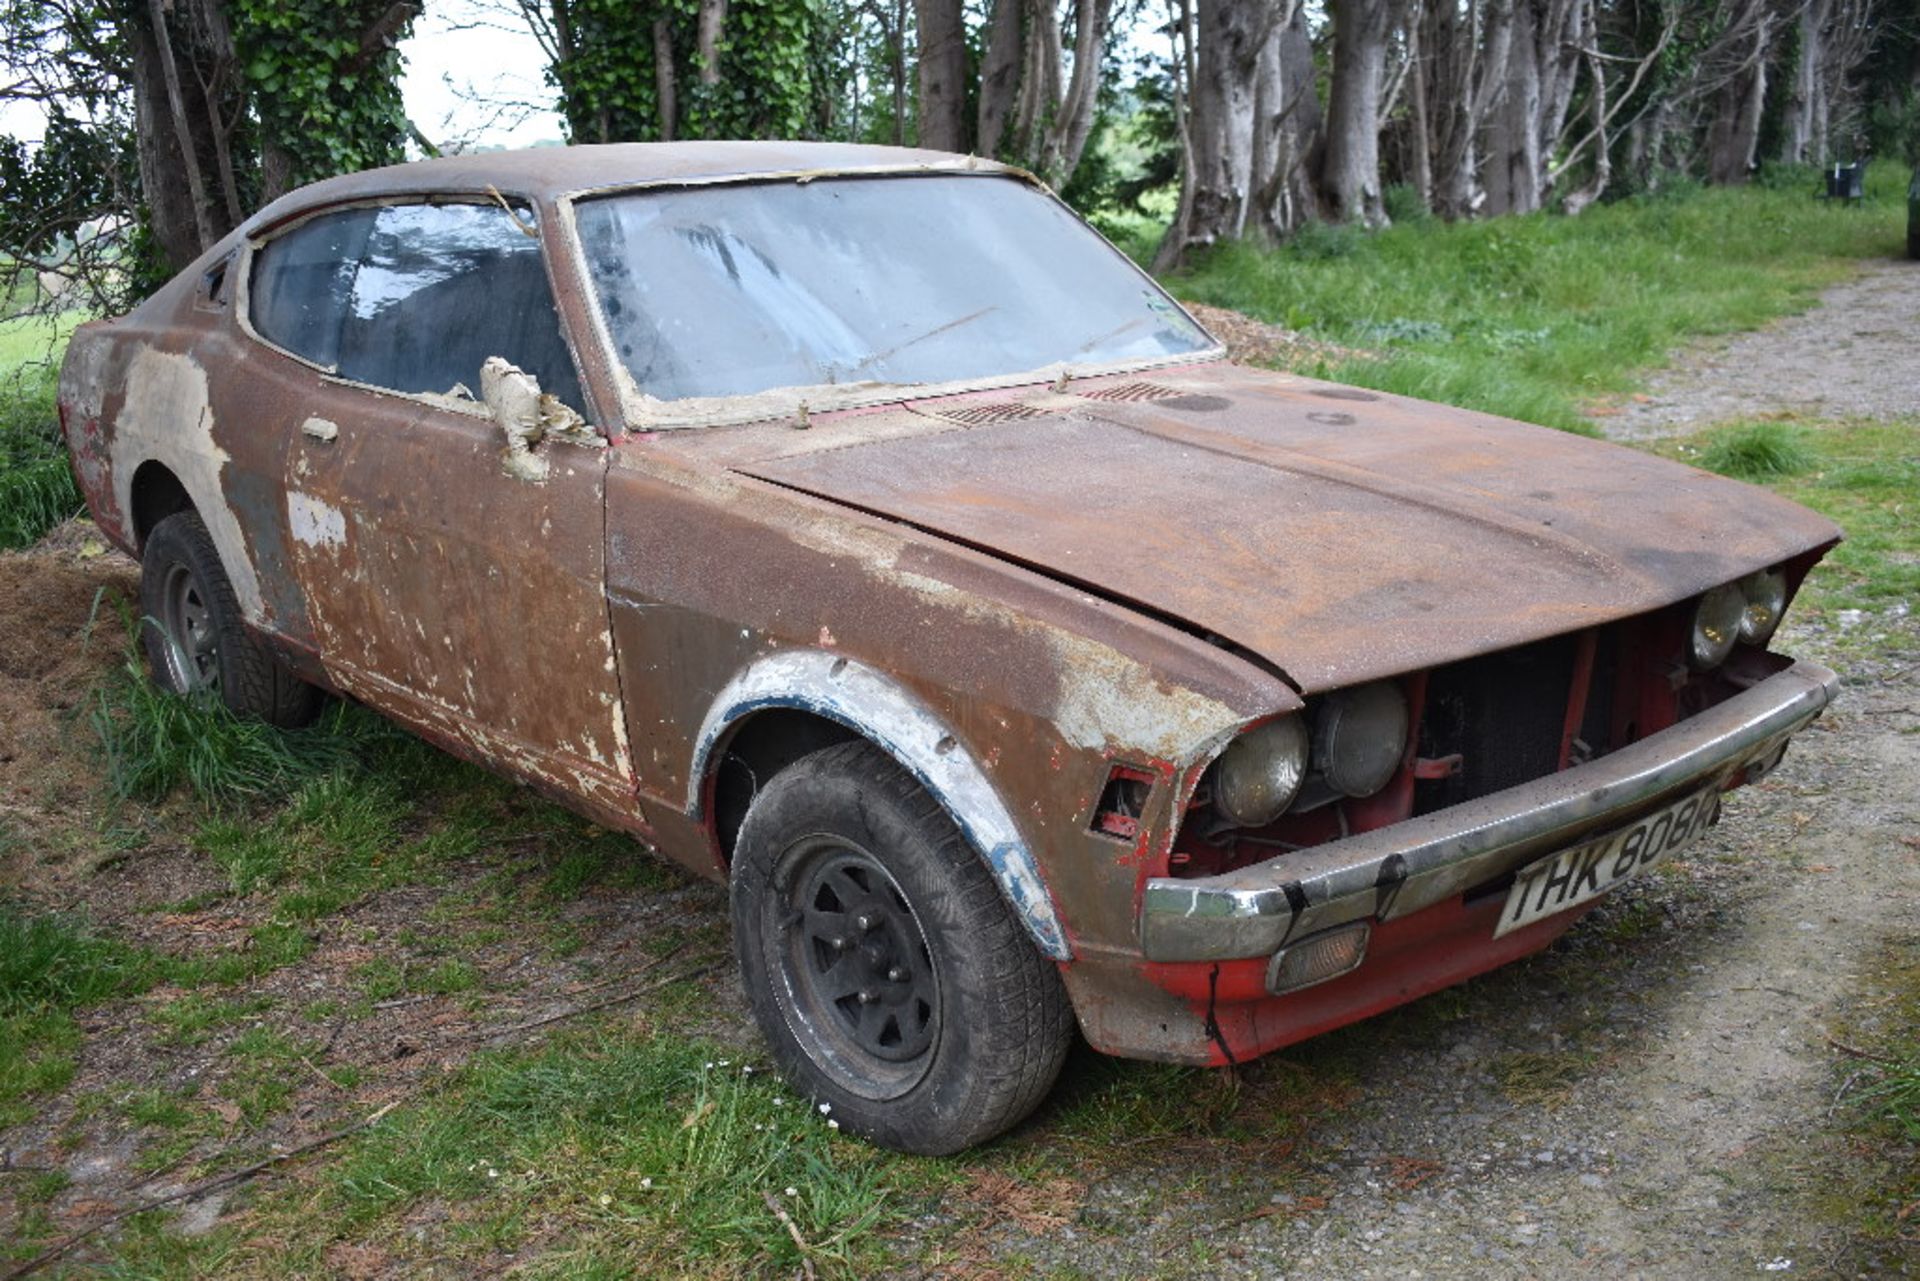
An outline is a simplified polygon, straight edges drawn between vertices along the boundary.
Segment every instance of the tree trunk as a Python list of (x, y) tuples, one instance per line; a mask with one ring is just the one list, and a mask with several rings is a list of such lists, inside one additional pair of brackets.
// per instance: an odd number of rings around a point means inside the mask
[(997, 155), (1001, 152), (1020, 86), (1022, 11), (1023, 0), (993, 0), (986, 25), (980, 76), (976, 139), (982, 154)]
[(658, 134), (661, 141), (675, 141), (677, 126), (677, 75), (674, 62), (671, 32), (667, 17), (663, 15), (655, 18), (652, 24)]
[(962, 153), (968, 150), (965, 128), (967, 54), (963, 12), (960, 0), (914, 0), (918, 31), (918, 142), (923, 148)]
[(1051, 183), (1063, 184), (1077, 167), (1092, 129), (1097, 110), (1101, 75), (1105, 59), (1108, 28), (1112, 0), (1077, 0), (1071, 77), (1064, 94), (1054, 110), (1037, 166), (1041, 176)]
[(700, 0), (697, 16), (696, 37), (696, 54), (699, 61), (697, 76), (700, 83), (709, 87), (720, 82), (720, 51), (727, 11), (727, 0)]
[(195, 131), (187, 115), (163, 0), (149, 0), (149, 13), (169, 118), (189, 191), (198, 243), (194, 257), (218, 239), (199, 156)]
[(1753, 163), (1766, 93), (1766, 74), (1771, 24), (1765, 21), (1756, 26), (1749, 58), (1738, 74), (1726, 82), (1716, 96), (1717, 109), (1709, 135), (1708, 170), (1710, 181), (1723, 185), (1739, 185), (1747, 182)]
[(1285, 239), (1313, 216), (1317, 208), (1312, 175), (1319, 169), (1324, 141), (1322, 112), (1316, 90), (1316, 70), (1304, 6), (1297, 0), (1291, 0), (1273, 35), (1261, 44), (1256, 79), (1255, 121), (1251, 162), (1253, 198), (1241, 222), (1275, 239)]
[(1387, 0), (1327, 0), (1334, 30), (1333, 73), (1330, 88), (1324, 162), (1321, 175), (1322, 206), (1329, 220), (1381, 225), (1386, 221), (1382, 197), (1378, 136), (1378, 121), (1389, 29)]

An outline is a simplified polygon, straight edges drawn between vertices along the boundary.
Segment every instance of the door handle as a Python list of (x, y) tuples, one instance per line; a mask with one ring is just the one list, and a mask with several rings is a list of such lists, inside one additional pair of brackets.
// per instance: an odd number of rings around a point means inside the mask
[(311, 417), (304, 421), (301, 428), (302, 434), (308, 438), (321, 443), (332, 443), (338, 436), (338, 426), (334, 422), (316, 417)]

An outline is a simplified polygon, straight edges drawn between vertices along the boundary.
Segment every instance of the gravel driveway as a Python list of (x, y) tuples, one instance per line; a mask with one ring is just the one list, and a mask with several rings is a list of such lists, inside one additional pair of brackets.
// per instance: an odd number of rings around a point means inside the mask
[(1915, 358), (1915, 336), (1920, 333), (1920, 261), (1890, 259), (1871, 262), (1857, 278), (1827, 291), (1819, 306), (1761, 329), (1702, 344), (1650, 379), (1645, 400), (1629, 403), (1601, 423), (1608, 435), (1618, 439), (1641, 439), (1680, 433), (1727, 420), (1761, 418), (1789, 412), (1820, 418), (1896, 418), (1913, 416), (1920, 407), (1920, 361)]

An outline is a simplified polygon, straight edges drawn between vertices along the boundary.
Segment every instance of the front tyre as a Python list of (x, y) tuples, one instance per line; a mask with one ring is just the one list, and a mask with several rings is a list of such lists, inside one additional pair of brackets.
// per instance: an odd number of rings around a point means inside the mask
[(183, 696), (202, 691), (216, 692), (229, 709), (288, 729), (311, 723), (321, 707), (321, 692), (294, 676), (247, 632), (236, 596), (208, 532), (197, 512), (183, 511), (162, 519), (150, 532), (142, 551), (141, 604), (144, 621), (142, 636), (153, 680), (163, 688)]
[(849, 742), (814, 752), (779, 773), (756, 798), (739, 833), (732, 872), (733, 933), (746, 995), (777, 1064), (796, 1090), (827, 1108), (842, 1127), (892, 1149), (932, 1155), (953, 1153), (1001, 1134), (1027, 1116), (1051, 1088), (1070, 1045), (1074, 1018), (1058, 975), (1013, 918), (986, 868), (941, 807), (897, 763), (865, 742)]

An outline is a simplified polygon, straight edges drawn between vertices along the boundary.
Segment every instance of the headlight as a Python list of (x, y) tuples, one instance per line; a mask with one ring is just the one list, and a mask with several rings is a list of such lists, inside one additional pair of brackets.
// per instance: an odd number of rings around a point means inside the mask
[(1330, 787), (1353, 798), (1373, 795), (1393, 779), (1402, 764), (1408, 730), (1408, 711), (1405, 699), (1396, 683), (1381, 681), (1329, 694), (1317, 713), (1313, 760)]
[(1726, 584), (1710, 590), (1701, 597), (1694, 612), (1687, 656), (1692, 666), (1701, 670), (1713, 668), (1725, 660), (1740, 634), (1748, 601), (1738, 584)]
[(1761, 645), (1769, 639), (1781, 620), (1787, 600), (1787, 587), (1784, 575), (1776, 570), (1755, 572), (1741, 580), (1738, 586), (1746, 604), (1739, 628), (1740, 638), (1750, 644)]
[(1286, 716), (1249, 730), (1231, 742), (1213, 766), (1214, 807), (1235, 824), (1248, 827), (1264, 826), (1280, 816), (1296, 796), (1306, 771), (1308, 748), (1307, 732), (1297, 716)]

